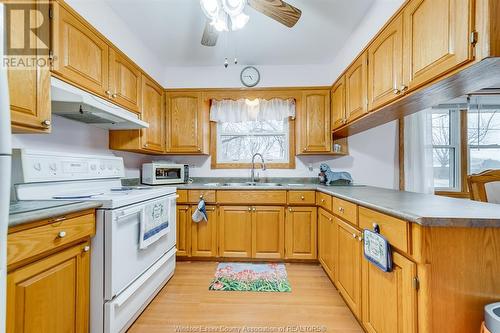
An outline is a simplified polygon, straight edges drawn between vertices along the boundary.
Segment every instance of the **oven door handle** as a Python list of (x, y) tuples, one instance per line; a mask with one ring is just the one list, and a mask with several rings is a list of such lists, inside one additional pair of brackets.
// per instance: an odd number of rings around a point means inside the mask
[(144, 207), (140, 207), (139, 209), (135, 208), (134, 209), (124, 210), (119, 213), (118, 214), (115, 218), (117, 221), (124, 218), (129, 216), (134, 215), (141, 213), (141, 216), (144, 212)]
[(118, 296), (115, 298), (114, 303), (115, 307), (119, 307), (123, 305), (143, 284), (157, 272), (159, 268), (160, 268), (172, 257), (168, 253), (164, 255), (144, 273), (138, 278), (127, 288)]

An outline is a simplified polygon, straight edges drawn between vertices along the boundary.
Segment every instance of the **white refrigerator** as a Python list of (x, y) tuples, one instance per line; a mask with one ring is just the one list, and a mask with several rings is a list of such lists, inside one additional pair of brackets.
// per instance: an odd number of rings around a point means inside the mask
[[(6, 69), (0, 63), (0, 332), (5, 332), (6, 306), (6, 244), (9, 214), (11, 173), (11, 138), (10, 111), (9, 94)], [(5, 6), (0, 2), (0, 58), (3, 59), (5, 46)]]

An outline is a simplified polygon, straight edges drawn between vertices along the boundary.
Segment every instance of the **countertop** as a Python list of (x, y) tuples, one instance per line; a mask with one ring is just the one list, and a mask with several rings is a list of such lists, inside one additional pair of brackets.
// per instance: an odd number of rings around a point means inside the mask
[[(434, 195), (402, 191), (362, 185), (346, 186), (328, 186), (316, 184), (298, 179), (272, 179), (272, 182), (283, 183), (284, 186), (263, 187), (257, 186), (216, 186), (209, 183), (222, 183), (219, 179), (208, 180), (204, 179), (198, 180), (190, 184), (177, 185), (177, 189), (205, 189), (228, 190), (239, 190), (243, 189), (252, 190), (316, 190), (398, 218), (424, 226), (437, 227), (500, 227), (500, 205)], [(303, 185), (289, 185), (295, 183)]]
[(8, 227), (13, 227), (32, 222), (56, 217), (89, 209), (99, 208), (102, 205), (98, 202), (88, 201), (37, 201), (39, 200), (31, 201), (24, 201), (12, 202), (10, 205), (10, 210)]

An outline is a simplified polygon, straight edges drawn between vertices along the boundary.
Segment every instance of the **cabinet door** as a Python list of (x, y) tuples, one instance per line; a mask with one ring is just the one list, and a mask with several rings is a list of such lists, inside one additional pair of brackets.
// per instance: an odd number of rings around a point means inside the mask
[(177, 251), (176, 255), (180, 257), (187, 256), (191, 256), (191, 220), (192, 222), (189, 206), (185, 205), (178, 205), (176, 209), (177, 209), (177, 215), (176, 235)]
[[(207, 206), (206, 209), (208, 222), (203, 220), (197, 223), (193, 222), (191, 224), (191, 255), (194, 257), (217, 257), (217, 212), (215, 206)], [(196, 206), (193, 206), (191, 212), (195, 212)]]
[(336, 278), (337, 286), (340, 292), (356, 317), (360, 319), (361, 311), (361, 256), (362, 244), (359, 240), (361, 237), (360, 232), (341, 220), (335, 218), (337, 229), (337, 255)]
[(100, 38), (95, 30), (82, 22), (66, 9), (64, 6), (58, 3), (54, 5), (53, 34), (52, 42), (54, 55), (53, 72), (76, 85), (99, 95), (107, 97), (109, 71), (108, 70), (109, 60), (108, 45), (104, 40)]
[(143, 102), (142, 109), (142, 119), (149, 123), (149, 128), (141, 130), (142, 132), (142, 138), (141, 143), (143, 149), (160, 153), (165, 151), (165, 114), (164, 93), (162, 88), (157, 85), (147, 77), (143, 75), (142, 80), (142, 98)]
[(365, 52), (349, 67), (345, 74), (346, 96), (346, 117), (348, 122), (352, 121), (362, 116), (367, 113), (367, 56)]
[(88, 332), (89, 304), (90, 252), (85, 252), (84, 247), (90, 243), (83, 243), (30, 264), (9, 273), (7, 279), (7, 333), (50, 332), (56, 333), (71, 332)]
[[(14, 133), (31, 132), (50, 132), (51, 111), (50, 98), (50, 69), (48, 65), (43, 67), (35, 66), (27, 66), (26, 69), (22, 68), (14, 68), (7, 71), (9, 87), (10, 104), (12, 129)], [(49, 24), (43, 25), (39, 22), (34, 21), (35, 26), (42, 26), (37, 31), (37, 35), (30, 33), (30, 44), (35, 44), (39, 50), (46, 47), (38, 36), (42, 37), (42, 39), (48, 41), (49, 29)], [(45, 17), (48, 17), (48, 6), (37, 2), (28, 3), (32, 9), (45, 12)], [(40, 54), (36, 54), (36, 59), (42, 63), (49, 64), (48, 56)], [(43, 20), (43, 16), (34, 16), (32, 20)], [(27, 6), (28, 2), (22, 5)]]
[(413, 284), (413, 280), (416, 276), (416, 265), (412, 262), (397, 253), (393, 253), (393, 271), (388, 273), (382, 271), (364, 258), (362, 266), (363, 273), (362, 284), (363, 314), (362, 322), (367, 332), (380, 333), (395, 333), (399, 332), (412, 333), (416, 332), (416, 322), (417, 318), (416, 303), (417, 294)]
[(405, 8), (403, 13), (404, 29), (404, 81), (409, 89), (414, 89), (428, 82), (473, 59), (472, 46), (470, 41), (472, 12), (473, 12), (472, 0), (412, 0)]
[(231, 257), (250, 258), (252, 255), (252, 208), (245, 206), (221, 206), (219, 209), (220, 213), (219, 218), (219, 256), (224, 257)]
[(252, 258), (262, 258), (275, 259), (284, 258), (284, 250), (285, 246), (284, 241), (284, 208), (282, 207), (257, 206), (252, 208)]
[(343, 76), (333, 85), (331, 93), (331, 119), (332, 129), (335, 129), (344, 125), (346, 120), (345, 107), (345, 76)]
[(326, 272), (330, 277), (333, 281), (335, 278), (335, 268), (336, 264), (335, 262), (336, 238), (336, 232), (333, 215), (324, 210), (320, 208), (318, 212), (318, 254), (319, 260), (322, 266)]
[(300, 133), (299, 132), (300, 143), (299, 152), (304, 153), (327, 152), (331, 151), (330, 104), (330, 92), (326, 90), (310, 90), (302, 93), (302, 107), (297, 119), (300, 125), (298, 126)]
[(368, 109), (371, 111), (396, 99), (401, 95), (403, 57), (403, 25), (402, 16), (399, 15), (389, 24), (373, 42), (368, 49)]
[(116, 103), (133, 112), (140, 113), (141, 109), (142, 85), (142, 73), (140, 69), (117, 51), (109, 47), (109, 89), (111, 100)]
[(288, 259), (317, 259), (317, 209), (314, 207), (289, 207), (286, 213), (286, 222), (285, 226), (286, 242), (286, 253), (285, 257)]
[(168, 92), (167, 97), (167, 152), (172, 153), (203, 153), (204, 127), (204, 120), (202, 95), (198, 92), (190, 92), (174, 93)]

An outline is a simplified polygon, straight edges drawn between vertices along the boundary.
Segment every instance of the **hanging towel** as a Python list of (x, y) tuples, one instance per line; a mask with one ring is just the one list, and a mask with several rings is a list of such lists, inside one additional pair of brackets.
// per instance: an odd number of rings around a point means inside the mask
[(170, 231), (169, 217), (170, 203), (169, 201), (164, 201), (158, 202), (146, 206), (141, 215), (139, 248), (142, 249), (146, 248), (155, 242)]
[(192, 215), (192, 218), (193, 222), (197, 223), (202, 221), (203, 220), (208, 221), (206, 210), (206, 205), (204, 200), (202, 199), (200, 199), (200, 200), (195, 211)]

